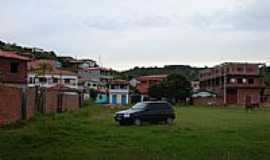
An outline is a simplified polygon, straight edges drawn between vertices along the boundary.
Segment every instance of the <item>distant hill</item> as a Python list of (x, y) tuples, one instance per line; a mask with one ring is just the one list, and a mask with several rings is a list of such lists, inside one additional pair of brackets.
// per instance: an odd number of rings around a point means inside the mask
[(41, 49), (34, 48), (28, 47), (24, 47), (16, 45), (18, 44), (12, 43), (7, 43), (0, 40), (0, 50), (9, 51), (15, 51), (21, 54), (22, 54), (33, 57), (41, 59), (57, 59), (57, 58), (56, 54), (52, 51), (44, 51)]
[(122, 74), (126, 75), (129, 79), (140, 76), (158, 74), (170, 74), (174, 73), (183, 75), (184, 76), (189, 80), (196, 80), (198, 79), (199, 71), (206, 68), (191, 67), (193, 66), (185, 65), (167, 65), (163, 67), (136, 67), (132, 69), (122, 72)]

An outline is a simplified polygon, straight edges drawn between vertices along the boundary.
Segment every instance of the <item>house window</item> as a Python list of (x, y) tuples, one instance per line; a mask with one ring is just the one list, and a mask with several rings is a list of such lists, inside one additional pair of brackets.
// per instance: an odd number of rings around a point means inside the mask
[(243, 80), (244, 79), (240, 78), (238, 79), (237, 80), (238, 85), (239, 84), (243, 84)]
[(248, 79), (248, 84), (254, 84), (254, 79)]
[(15, 62), (11, 62), (13, 63), (10, 63), (10, 72), (13, 73), (17, 73), (18, 71), (19, 63)]
[(58, 79), (57, 78), (53, 78), (53, 83), (58, 83)]
[(34, 78), (30, 77), (29, 82), (30, 84), (34, 84)]
[(255, 69), (251, 68), (246, 69), (249, 71), (247, 72), (254, 72), (254, 70)]
[(39, 82), (43, 83), (47, 83), (47, 79), (43, 77), (40, 77), (39, 80)]
[(66, 79), (65, 78), (64, 83), (69, 84), (70, 83), (70, 79)]
[(243, 72), (243, 68), (239, 67), (237, 69), (238, 72)]

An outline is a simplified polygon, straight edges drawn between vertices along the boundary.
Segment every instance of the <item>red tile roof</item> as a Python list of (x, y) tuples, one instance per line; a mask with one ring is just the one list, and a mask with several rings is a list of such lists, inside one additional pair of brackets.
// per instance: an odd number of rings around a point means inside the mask
[(23, 61), (28, 61), (31, 59), (29, 58), (18, 54), (18, 53), (11, 51), (4, 51), (0, 50), (0, 57), (12, 59), (22, 60)]

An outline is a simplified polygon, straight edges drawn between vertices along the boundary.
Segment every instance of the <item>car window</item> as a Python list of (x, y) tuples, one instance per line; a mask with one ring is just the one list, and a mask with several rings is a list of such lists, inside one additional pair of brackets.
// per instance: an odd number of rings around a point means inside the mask
[(151, 110), (167, 110), (172, 108), (167, 104), (165, 103), (151, 103), (153, 104), (148, 104), (147, 108), (149, 108)]
[(138, 103), (131, 108), (131, 109), (136, 110), (143, 110), (146, 106), (146, 104), (142, 103)]

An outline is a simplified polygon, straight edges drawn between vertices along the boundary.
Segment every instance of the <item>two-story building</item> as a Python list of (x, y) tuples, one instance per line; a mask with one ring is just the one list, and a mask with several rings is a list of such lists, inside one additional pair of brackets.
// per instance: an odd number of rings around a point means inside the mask
[(129, 102), (129, 82), (124, 80), (114, 80), (109, 83), (108, 95), (109, 93), (109, 103), (112, 104), (128, 104)]
[(79, 69), (79, 70), (78, 74), (80, 79), (80, 83), (85, 87), (90, 89), (92, 89), (90, 88), (99, 90), (101, 89), (108, 88), (108, 83), (113, 80), (113, 77), (111, 73), (112, 73), (112, 69), (103, 68), (101, 67), (92, 67), (88, 68), (83, 68)]
[(260, 103), (263, 92), (264, 86), (265, 88), (263, 76), (262, 69), (266, 64), (246, 63), (224, 63), (215, 67), (206, 69), (200, 72), (199, 76), (200, 80), (200, 89), (203, 90), (212, 92), (216, 93), (218, 97), (222, 99), (223, 104), (238, 104), (242, 105), (246, 104), (248, 99), (250, 99), (251, 103)]
[(50, 88), (59, 85), (61, 85), (69, 88), (78, 89), (78, 75), (72, 72), (58, 69), (53, 69), (55, 70), (42, 72), (38, 71), (32, 71), (28, 73), (28, 86), (31, 87), (36, 86)]
[(47, 59), (32, 59), (34, 60), (28, 62), (28, 77), (27, 75), (28, 86), (31, 87), (36, 86), (50, 88), (59, 85), (64, 86), (70, 88), (77, 89), (78, 87), (78, 77), (76, 73), (66, 70), (60, 69), (59, 66), (58, 61)]

